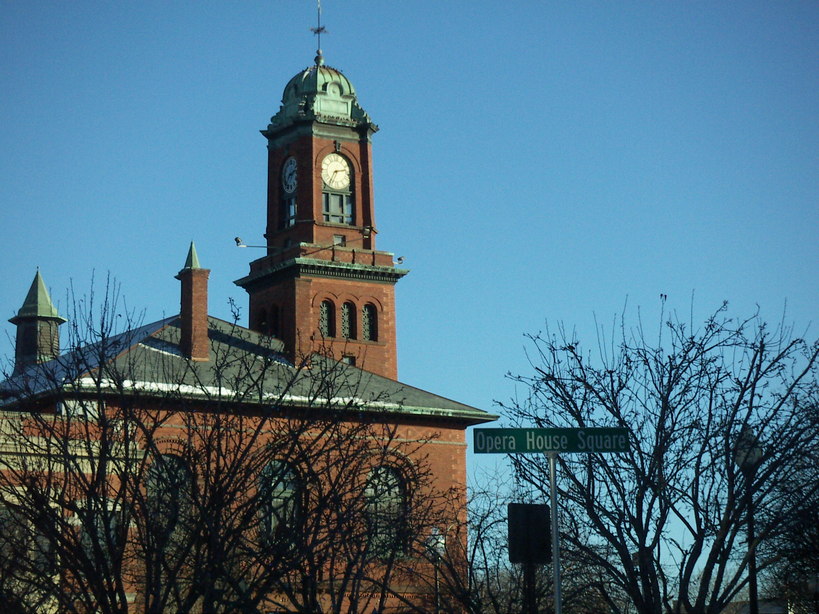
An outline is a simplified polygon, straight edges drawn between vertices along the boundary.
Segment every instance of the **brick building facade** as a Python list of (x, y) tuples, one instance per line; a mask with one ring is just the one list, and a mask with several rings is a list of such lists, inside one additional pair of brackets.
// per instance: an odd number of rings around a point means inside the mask
[[(71, 595), (79, 610), (152, 611), (330, 611), (342, 601), (350, 611), (417, 611), (430, 601), (430, 582), (423, 577), (425, 541), (433, 534), (464, 544), (466, 427), (495, 419), (491, 414), (398, 382), (394, 284), (409, 271), (397, 267), (391, 253), (377, 250), (371, 138), (377, 128), (359, 104), (352, 83), (338, 70), (326, 66), (320, 52), (313, 65), (295, 75), (285, 87), (281, 108), (262, 133), (268, 141), (267, 254), (250, 263), (250, 273), (235, 282), (250, 295), (248, 327), (210, 317), (207, 311), (208, 270), (202, 267), (193, 243), (178, 278), (181, 285), (180, 315), (110, 335), (91, 330), (96, 342), (60, 353), (59, 326), (65, 322), (52, 305), (39, 271), (13, 323), (18, 329), (15, 370), (0, 386), (0, 518), (7, 540), (0, 539), (0, 596), (18, 600), (22, 612), (35, 597), (39, 607), (62, 608), (69, 592), (88, 585), (91, 596)], [(57, 553), (49, 576), (34, 566), (21, 568), (20, 552)], [(173, 575), (167, 563), (182, 557)], [(173, 599), (160, 591), (175, 585)]]

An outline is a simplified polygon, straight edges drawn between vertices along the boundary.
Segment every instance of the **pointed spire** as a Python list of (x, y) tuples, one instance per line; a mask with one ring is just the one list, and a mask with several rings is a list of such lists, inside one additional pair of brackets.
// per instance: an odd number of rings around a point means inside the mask
[(9, 320), (11, 323), (16, 324), (23, 319), (52, 319), (62, 323), (67, 321), (61, 317), (52, 302), (42, 276), (38, 269), (22, 306), (15, 317)]
[(191, 241), (189, 249), (183, 270), (192, 269), (199, 269), (201, 268), (197, 252), (195, 247), (195, 243)]

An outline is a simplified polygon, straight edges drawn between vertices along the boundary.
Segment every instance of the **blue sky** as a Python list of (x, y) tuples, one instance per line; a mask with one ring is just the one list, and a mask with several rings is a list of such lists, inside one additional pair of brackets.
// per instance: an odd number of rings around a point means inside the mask
[[(779, 321), (787, 303), (786, 319), (816, 339), (819, 310), (819, 5), (815, 2), (537, 2), (324, 0), (324, 58), (352, 79), (362, 105), (382, 128), (373, 139), (379, 248), (401, 255), (412, 272), (397, 287), (400, 380), (485, 409), (516, 393), (504, 374), (528, 371), (523, 334), (562, 322), (593, 343), (594, 319), (608, 323), (625, 305), (655, 323), (662, 293), (668, 295), (667, 306), (700, 321), (726, 299), (735, 315), (749, 315), (758, 305), (765, 319)], [(1, 2), (0, 7), (0, 188), (3, 321), (16, 313), (38, 266), (62, 311), (69, 283), (86, 292), (93, 272), (117, 278), (129, 307), (145, 311), (147, 322), (178, 311), (178, 282), (172, 277), (183, 265), (189, 241), (195, 240), (203, 266), (211, 268), (210, 312), (229, 320), (229, 296), (246, 309), (246, 297), (232, 282), (246, 274), (254, 253), (234, 247), (233, 236), (261, 244), (265, 220), (266, 142), (259, 132), (278, 109), (283, 86), (315, 56), (315, 3), (304, 0), (224, 2)], [(2, 325), (0, 356), (11, 353), (12, 324)]]

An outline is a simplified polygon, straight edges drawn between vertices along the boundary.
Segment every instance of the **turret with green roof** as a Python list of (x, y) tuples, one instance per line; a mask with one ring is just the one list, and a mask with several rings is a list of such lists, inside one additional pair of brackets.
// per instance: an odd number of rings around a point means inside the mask
[(60, 316), (52, 302), (42, 276), (38, 269), (23, 304), (16, 316), (12, 317), (9, 321), (17, 326), (15, 361), (15, 372), (19, 372), (29, 366), (56, 358), (59, 354), (59, 326), (67, 320)]

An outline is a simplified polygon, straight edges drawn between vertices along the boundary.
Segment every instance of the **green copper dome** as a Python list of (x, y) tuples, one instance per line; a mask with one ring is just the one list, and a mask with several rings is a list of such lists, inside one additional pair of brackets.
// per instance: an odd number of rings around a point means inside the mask
[(367, 126), (373, 131), (377, 130), (369, 116), (358, 103), (355, 89), (351, 82), (340, 70), (325, 65), (320, 51), (315, 60), (315, 64), (296, 74), (286, 85), (282, 97), (281, 107), (277, 114), (272, 117), (268, 130), (275, 130), (298, 121), (316, 121), (324, 123), (355, 127)]

